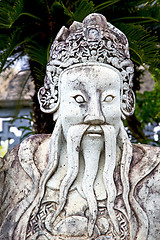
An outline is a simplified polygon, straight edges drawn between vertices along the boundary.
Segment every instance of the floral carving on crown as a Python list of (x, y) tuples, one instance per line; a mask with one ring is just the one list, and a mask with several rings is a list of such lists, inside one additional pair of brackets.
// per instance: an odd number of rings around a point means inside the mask
[(43, 112), (54, 113), (57, 109), (59, 105), (59, 100), (58, 87), (59, 77), (61, 72), (68, 67), (78, 63), (89, 63), (91, 62), (99, 64), (100, 63), (108, 64), (115, 68), (120, 72), (122, 77), (121, 90), (121, 108), (125, 116), (126, 115), (131, 115), (134, 110), (134, 94), (132, 90), (133, 65), (130, 59), (129, 49), (128, 45), (128, 41), (125, 35), (118, 29), (111, 24), (107, 22), (106, 18), (103, 15), (94, 13), (89, 15), (84, 19), (82, 23), (76, 22), (76, 21), (71, 25), (69, 29), (63, 26), (57, 35), (57, 36), (51, 47), (50, 53), (50, 57), (49, 61), (47, 65), (46, 76), (44, 82), (44, 87), (41, 88), (38, 95), (41, 109)]

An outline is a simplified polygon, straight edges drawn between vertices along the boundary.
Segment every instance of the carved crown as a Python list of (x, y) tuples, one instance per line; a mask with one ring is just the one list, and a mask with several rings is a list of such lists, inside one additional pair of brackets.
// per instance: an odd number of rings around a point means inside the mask
[(106, 18), (103, 15), (94, 13), (89, 15), (84, 19), (82, 23), (76, 21), (71, 25), (69, 29), (63, 26), (57, 35), (51, 47), (50, 53), (50, 57), (49, 61), (47, 65), (46, 74), (44, 81), (44, 86), (39, 91), (38, 97), (39, 99), (41, 110), (48, 113), (54, 113), (57, 109), (59, 105), (59, 100), (58, 85), (60, 73), (65, 69), (72, 65), (79, 63), (85, 63), (89, 62), (109, 64), (118, 70), (121, 74), (123, 82), (122, 81), (121, 98), (121, 108), (124, 115), (131, 115), (134, 111), (134, 102), (135, 104), (134, 95), (132, 88), (133, 65), (130, 59), (128, 41), (125, 35), (118, 29), (111, 24), (107, 22)]

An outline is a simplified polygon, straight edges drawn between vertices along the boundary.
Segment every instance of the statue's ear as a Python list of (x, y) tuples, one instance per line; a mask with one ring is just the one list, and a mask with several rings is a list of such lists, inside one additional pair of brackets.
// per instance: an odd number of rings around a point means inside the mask
[(125, 116), (129, 116), (133, 114), (135, 109), (135, 96), (133, 91), (131, 90), (133, 89), (130, 89), (124, 92), (126, 93), (122, 95), (121, 104), (121, 108), (122, 112)]
[(47, 113), (55, 113), (57, 111), (59, 104), (58, 91), (53, 87), (52, 89), (52, 87), (47, 89), (44, 87), (43, 87), (39, 89), (38, 94), (38, 99), (40, 104), (40, 108), (42, 112)]

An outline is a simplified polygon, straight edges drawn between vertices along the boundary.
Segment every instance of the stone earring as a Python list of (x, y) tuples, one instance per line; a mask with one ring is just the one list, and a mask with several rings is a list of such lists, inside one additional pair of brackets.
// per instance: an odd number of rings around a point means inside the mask
[(124, 120), (125, 118), (125, 116), (129, 116), (133, 114), (135, 109), (135, 96), (134, 92), (130, 89), (129, 90), (128, 89), (122, 97), (121, 103), (122, 117)]

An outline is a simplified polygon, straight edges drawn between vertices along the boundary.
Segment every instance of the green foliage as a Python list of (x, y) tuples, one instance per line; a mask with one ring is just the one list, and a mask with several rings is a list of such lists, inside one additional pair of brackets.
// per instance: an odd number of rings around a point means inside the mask
[(93, 12), (94, 6), (93, 2), (91, 1), (86, 0), (82, 0), (81, 2), (80, 0), (80, 3), (73, 14), (73, 19), (71, 20), (75, 20), (80, 22), (83, 21), (84, 18), (89, 14)]
[(66, 22), (69, 23), (75, 21), (79, 21), (79, 22), (83, 21), (84, 18), (89, 14), (93, 12), (94, 12), (94, 5), (93, 1), (86, 0), (76, 1), (75, 2), (74, 11), (71, 10), (70, 7), (66, 7), (66, 5), (62, 2), (64, 1), (58, 0), (52, 5), (52, 9), (53, 11), (53, 6), (56, 7), (58, 7), (57, 6), (62, 8), (64, 12), (64, 14), (68, 16), (69, 18), (70, 19)]
[(29, 15), (27, 16), (37, 19), (41, 19), (37, 17), (30, 13), (23, 12), (24, 8), (24, 0), (15, 0), (13, 5), (8, 3), (7, 1), (1, 1), (0, 4), (0, 28), (6, 27), (7, 28), (11, 28), (19, 18), (23, 15)]
[(9, 19), (10, 21), (8, 14), (8, 13), (12, 12), (12, 6), (6, 2), (3, 1), (3, 3), (1, 0), (0, 5), (0, 27), (3, 28), (1, 27), (8, 28), (10, 26), (10, 22)]
[(94, 12), (98, 12), (109, 7), (110, 6), (115, 4), (121, 1), (119, 0), (110, 0), (103, 2), (100, 4), (96, 6), (95, 5)]
[(19, 18), (23, 11), (23, 7), (24, 3), (22, 0), (16, 0), (12, 8), (12, 9), (13, 10), (8, 12), (9, 19), (8, 17), (9, 21), (9, 28), (13, 27), (12, 26), (18, 18)]
[[(32, 59), (32, 61), (36, 62), (43, 66), (46, 66), (48, 58), (47, 60), (47, 49), (43, 46), (42, 46), (39, 44), (35, 42), (31, 42), (26, 46), (25, 51), (25, 53), (30, 57), (28, 58)], [(38, 49), (41, 49), (41, 51), (38, 51)]]
[[(31, 38), (27, 37), (23, 39), (22, 32), (21, 34), (22, 28), (18, 27), (9, 35), (10, 36), (6, 39), (5, 43), (6, 43), (3, 49), (3, 50), (0, 51), (0, 73), (2, 70), (5, 71), (7, 67), (8, 67), (16, 60), (23, 55), (24, 55), (24, 52), (22, 48), (21, 47), (24, 43), (28, 42), (30, 39)], [(3, 34), (0, 38), (0, 41), (3, 41)], [(10, 58), (11, 56), (12, 58), (12, 59)]]
[(74, 8), (73, 6), (74, 11), (71, 11), (70, 8), (66, 7), (62, 0), (57, 1), (55, 2), (57, 3), (53, 5), (56, 6), (61, 6), (63, 8), (65, 16), (66, 15), (70, 17), (68, 18), (70, 18), (68, 22), (79, 21), (79, 22), (83, 21), (84, 18), (89, 14), (95, 12), (99, 12), (104, 9), (108, 8), (110, 6), (115, 4), (121, 0), (109, 0), (101, 3), (97, 5), (95, 5), (94, 1), (85, 0), (81, 0), (75, 1), (75, 3)]
[(145, 91), (143, 94), (139, 92), (137, 92), (136, 99), (136, 105), (135, 114), (137, 118), (141, 123), (141, 127), (144, 128), (146, 124), (147, 124), (150, 122), (152, 124), (156, 122), (157, 124), (157, 126), (160, 122), (160, 86), (156, 83), (153, 91), (147, 92), (149, 91)]
[[(126, 24), (122, 23), (117, 23), (118, 27), (120, 27), (127, 36), (129, 42), (130, 50), (131, 57), (132, 61), (140, 66), (142, 66), (151, 73), (152, 76), (155, 76), (156, 72), (156, 70), (160, 62), (159, 61), (159, 49), (157, 46), (157, 42), (158, 38), (155, 36), (153, 36), (151, 32), (149, 32), (143, 28), (143, 26), (131, 23)], [(160, 76), (156, 75), (157, 77), (158, 78), (154, 79), (160, 83)]]

